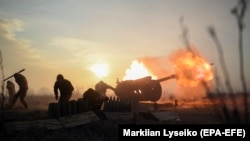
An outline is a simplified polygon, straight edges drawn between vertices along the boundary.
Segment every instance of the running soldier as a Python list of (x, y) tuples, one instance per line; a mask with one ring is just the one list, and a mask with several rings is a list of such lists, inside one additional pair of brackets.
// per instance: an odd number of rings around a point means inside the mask
[(28, 84), (27, 80), (25, 76), (19, 73), (15, 73), (14, 75), (15, 81), (18, 85), (19, 86), (19, 90), (17, 92), (14, 96), (12, 102), (11, 100), (10, 108), (12, 108), (15, 104), (18, 98), (20, 98), (20, 101), (25, 108), (28, 109), (28, 106), (25, 100), (26, 95), (28, 90)]
[(65, 79), (64, 78), (62, 74), (58, 74), (57, 77), (57, 79), (54, 85), (54, 89), (55, 99), (58, 100), (58, 91), (59, 89), (60, 93), (59, 103), (67, 103), (70, 99), (72, 95), (72, 93), (74, 89), (74, 88), (69, 80)]

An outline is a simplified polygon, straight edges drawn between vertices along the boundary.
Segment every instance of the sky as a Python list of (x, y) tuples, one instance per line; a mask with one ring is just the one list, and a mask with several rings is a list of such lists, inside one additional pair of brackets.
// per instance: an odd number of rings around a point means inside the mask
[[(118, 0), (52, 0), (0, 0), (0, 48), (2, 55), (3, 72), (5, 78), (22, 69), (26, 69), (22, 73), (27, 77), (29, 84), (29, 92), (33, 94), (42, 94), (53, 93), (53, 87), (57, 74), (62, 73), (66, 79), (71, 81), (77, 91), (81, 93), (89, 87), (93, 87), (99, 80), (103, 80), (110, 85), (115, 86), (117, 78), (122, 79), (126, 71), (134, 60), (145, 57), (152, 58), (167, 58), (175, 51), (181, 48), (185, 48), (182, 36), (182, 30), (180, 24), (181, 18), (188, 31), (188, 40), (208, 62), (212, 62), (218, 71), (218, 75), (223, 79), (223, 72), (220, 65), (218, 52), (215, 44), (208, 31), (208, 27), (214, 27), (223, 49), (227, 67), (229, 72), (231, 82), (234, 89), (240, 91), (242, 90), (240, 78), (239, 67), (238, 33), (237, 22), (235, 16), (231, 14), (232, 8), (236, 6), (238, 2), (237, 0)], [(250, 11), (248, 8), (244, 20), (245, 27), (243, 34), (243, 43), (245, 66), (245, 77), (248, 84), (250, 83), (250, 66), (249, 62), (250, 42)], [(101, 78), (97, 76), (91, 71), (91, 67), (99, 63), (106, 63), (109, 70), (107, 76)], [(167, 59), (157, 67), (160, 69), (165, 69), (169, 72), (173, 72), (173, 68)], [(176, 85), (174, 81), (170, 81), (164, 88), (173, 93)]]

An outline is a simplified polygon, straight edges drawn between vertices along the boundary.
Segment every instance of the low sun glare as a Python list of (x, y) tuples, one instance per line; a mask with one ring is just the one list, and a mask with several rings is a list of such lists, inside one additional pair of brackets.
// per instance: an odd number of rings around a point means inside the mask
[(108, 75), (108, 64), (104, 63), (97, 63), (93, 65), (92, 64), (91, 71), (93, 72), (97, 75), (95, 76), (102, 78), (100, 77), (104, 77)]

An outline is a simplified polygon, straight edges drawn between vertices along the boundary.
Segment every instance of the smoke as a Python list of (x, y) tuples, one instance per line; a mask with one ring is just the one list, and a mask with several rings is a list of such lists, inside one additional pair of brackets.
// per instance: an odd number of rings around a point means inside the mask
[(201, 82), (205, 81), (210, 88), (211, 84), (210, 80), (212, 79), (213, 73), (211, 69), (210, 63), (208, 63), (194, 47), (192, 52), (186, 49), (178, 49), (175, 51), (164, 57), (163, 56), (159, 57), (151, 57), (147, 56), (138, 58), (139, 62), (143, 63), (146, 68), (159, 79), (168, 76), (175, 73), (178, 77), (175, 79), (161, 82), (163, 92), (160, 101), (171, 100), (175, 99), (188, 100), (197, 100), (206, 97), (206, 91), (203, 86)]
[(167, 56), (165, 57), (152, 57), (147, 56), (139, 58), (138, 57), (138, 61), (143, 63), (146, 68), (159, 79), (160, 78), (165, 77), (169, 75), (175, 73), (172, 71), (171, 73), (171, 69), (172, 65), (171, 65)]

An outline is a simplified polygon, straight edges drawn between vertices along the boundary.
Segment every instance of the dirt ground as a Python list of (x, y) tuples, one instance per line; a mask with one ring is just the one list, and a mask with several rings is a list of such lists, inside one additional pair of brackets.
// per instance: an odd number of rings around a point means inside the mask
[[(16, 108), (8, 110), (1, 111), (1, 140), (12, 141), (18, 140), (19, 141), (23, 140), (50, 141), (54, 140), (75, 141), (87, 140), (92, 141), (114, 141), (118, 140), (118, 133), (119, 125), (124, 124), (134, 125), (147, 124), (176, 125), (189, 124), (193, 125), (202, 124), (230, 124), (230, 122), (235, 122), (239, 123), (243, 121), (244, 114), (242, 111), (244, 110), (237, 110), (239, 114), (231, 114), (236, 113), (233, 107), (225, 109), (221, 103), (214, 103), (207, 99), (199, 101), (179, 102), (177, 107), (171, 103), (167, 103), (159, 104), (155, 105), (154, 103), (141, 103), (134, 106), (131, 112), (127, 113), (128, 117), (121, 116), (125, 113), (115, 112), (117, 113), (107, 113), (103, 111), (94, 111), (100, 120), (92, 122), (79, 126), (68, 128), (63, 128), (55, 130), (50, 130), (42, 129), (34, 127), (26, 129), (24, 132), (14, 133), (9, 133), (4, 130), (4, 123), (8, 122), (25, 121), (31, 121), (40, 119), (44, 119), (48, 118), (48, 112), (46, 104), (42, 106), (34, 106), (28, 109), (23, 109), (21, 105), (16, 104)], [(231, 118), (225, 113), (230, 113), (230, 115), (237, 115), (237, 118)], [(48, 103), (52, 101), (47, 100)]]

